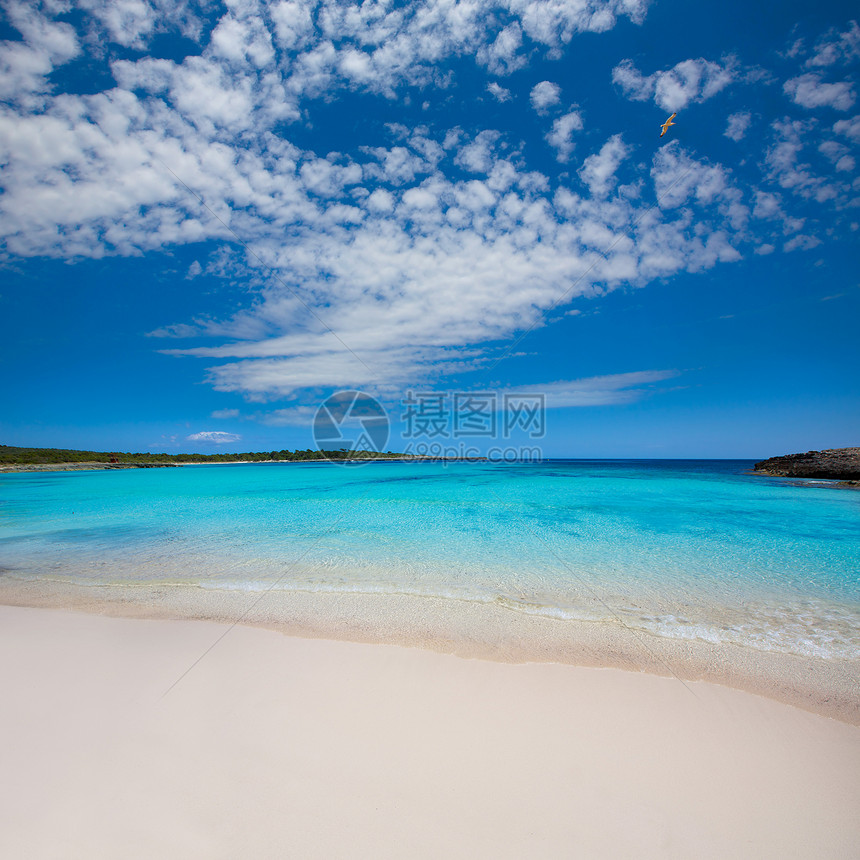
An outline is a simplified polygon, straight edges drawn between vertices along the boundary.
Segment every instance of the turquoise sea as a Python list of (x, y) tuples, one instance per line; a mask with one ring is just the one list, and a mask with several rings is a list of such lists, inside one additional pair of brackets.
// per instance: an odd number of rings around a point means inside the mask
[(102, 472), (0, 474), (0, 576), (86, 584), (179, 584), (259, 593), (267, 589), (404, 593), (501, 604), (516, 612), (624, 624), (663, 636), (732, 642), (753, 648), (822, 657), (857, 657), (860, 652), (860, 493), (747, 476), (747, 461), (557, 461), (532, 464), (382, 462), (353, 467), (326, 463), (237, 464)]

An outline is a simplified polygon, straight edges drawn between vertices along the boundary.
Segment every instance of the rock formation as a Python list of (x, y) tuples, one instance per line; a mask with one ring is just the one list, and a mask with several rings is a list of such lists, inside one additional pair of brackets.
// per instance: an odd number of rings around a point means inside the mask
[(773, 457), (755, 464), (753, 473), (776, 477), (814, 478), (853, 481), (860, 480), (860, 447), (832, 449)]

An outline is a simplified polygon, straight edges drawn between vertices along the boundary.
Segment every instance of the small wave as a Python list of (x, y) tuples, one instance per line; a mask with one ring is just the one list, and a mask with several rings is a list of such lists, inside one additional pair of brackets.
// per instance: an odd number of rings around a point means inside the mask
[[(270, 591), (329, 594), (399, 596), (436, 600), (450, 600), (496, 606), (508, 611), (564, 622), (609, 624), (642, 631), (662, 638), (699, 641), (713, 645), (730, 644), (763, 651), (826, 659), (857, 659), (860, 655), (860, 618), (852, 613), (816, 607), (817, 611), (758, 609), (751, 608), (742, 613), (715, 605), (712, 618), (694, 618), (681, 614), (665, 613), (647, 614), (640, 607), (622, 606), (614, 609), (602, 604), (561, 605), (527, 596), (475, 590), (435, 588), (406, 588), (390, 583), (366, 583), (321, 581), (272, 585), (264, 583), (207, 583), (206, 588), (252, 592)], [(707, 607), (698, 607), (701, 614)]]
[(512, 593), (501, 588), (445, 587), (439, 582), (411, 586), (384, 579), (351, 578), (346, 570), (338, 582), (328, 570), (325, 578), (314, 579), (311, 575), (285, 580), (260, 578), (186, 579), (180, 577), (110, 580), (78, 574), (66, 576), (50, 572), (37, 575), (4, 569), (3, 579), (86, 587), (127, 589), (141, 593), (168, 590), (199, 589), (209, 592), (231, 592), (257, 595), (287, 593), (397, 596), (494, 606), (507, 611), (559, 622), (607, 624), (644, 632), (661, 638), (702, 642), (713, 645), (729, 644), (763, 651), (826, 659), (860, 659), (860, 612), (851, 607), (808, 600), (803, 602), (767, 605), (759, 603), (730, 607), (715, 601), (669, 609), (664, 595), (660, 612), (617, 600), (583, 600), (577, 603), (561, 601), (551, 594)]

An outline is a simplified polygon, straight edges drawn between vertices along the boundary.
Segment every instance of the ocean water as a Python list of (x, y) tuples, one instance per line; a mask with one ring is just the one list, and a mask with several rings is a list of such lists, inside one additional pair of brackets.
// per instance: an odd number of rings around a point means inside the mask
[(504, 605), (512, 611), (565, 619), (623, 624), (662, 636), (741, 644), (751, 648), (827, 658), (860, 657), (860, 493), (747, 476), (748, 461), (547, 461), (536, 464), (449, 463), (376, 463), (353, 467), (323, 463), (242, 464), (102, 472), (0, 474), (0, 576), (106, 585), (185, 585), (254, 592), (285, 590), (413, 594)]

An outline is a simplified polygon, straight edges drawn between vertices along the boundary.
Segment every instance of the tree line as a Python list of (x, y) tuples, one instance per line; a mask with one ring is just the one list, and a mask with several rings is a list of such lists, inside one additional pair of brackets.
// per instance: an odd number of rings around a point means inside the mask
[(256, 462), (272, 460), (279, 461), (302, 461), (342, 459), (371, 459), (404, 456), (390, 451), (383, 453), (355, 451), (345, 448), (334, 450), (305, 449), (292, 451), (286, 450), (263, 452), (223, 453), (206, 454), (192, 453), (188, 454), (99, 452), (68, 449), (40, 448), (29, 448), (0, 445), (0, 464), (19, 464), (24, 465), (73, 463), (88, 462), (132, 464), (193, 463), (218, 462)]

